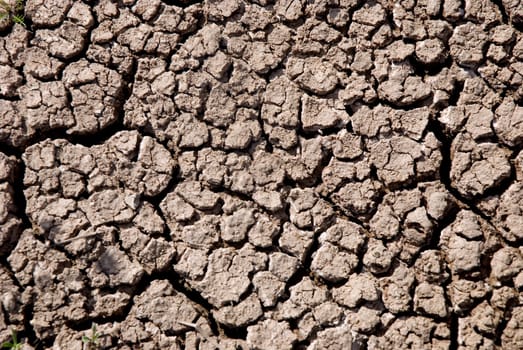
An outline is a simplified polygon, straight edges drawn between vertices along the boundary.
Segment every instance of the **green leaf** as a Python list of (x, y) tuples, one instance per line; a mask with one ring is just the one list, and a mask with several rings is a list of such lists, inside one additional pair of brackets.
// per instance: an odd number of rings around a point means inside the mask
[(91, 341), (91, 339), (87, 336), (82, 336), (82, 342), (86, 343), (90, 343)]
[(4, 342), (1, 347), (4, 348), (10, 348), (14, 347), (14, 344), (13, 344), (9, 342)]
[(13, 16), (13, 22), (23, 25), (25, 28), (25, 24), (24, 20), (25, 20), (24, 16)]

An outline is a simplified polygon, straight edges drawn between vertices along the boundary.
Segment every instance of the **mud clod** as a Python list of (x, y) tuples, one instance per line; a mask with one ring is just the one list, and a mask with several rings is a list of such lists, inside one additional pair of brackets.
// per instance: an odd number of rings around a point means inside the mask
[(338, 350), (347, 349), (517, 349), (522, 341), (523, 239), (523, 4), (520, 0), (357, 1), (254, 0), (200, 1), (135, 0), (60, 1), (29, 0), (24, 2), (25, 25), (0, 17), (0, 344), (15, 330), (31, 349), (82, 349), (82, 338), (96, 322), (100, 349)]

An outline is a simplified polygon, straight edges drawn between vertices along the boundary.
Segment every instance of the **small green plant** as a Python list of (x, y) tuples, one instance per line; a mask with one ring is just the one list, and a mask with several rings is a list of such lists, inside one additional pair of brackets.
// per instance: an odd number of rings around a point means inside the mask
[(2, 343), (1, 348), (6, 348), (14, 350), (21, 350), (22, 346), (22, 343), (19, 343), (17, 339), (17, 334), (15, 330), (11, 330), (11, 335), (12, 339), (11, 342), (6, 342)]
[(86, 349), (88, 350), (92, 350), (97, 349), (98, 345), (98, 341), (100, 337), (100, 335), (97, 331), (97, 327), (95, 323), (93, 323), (91, 329), (91, 335), (89, 336), (82, 336), (82, 342), (86, 345)]
[(24, 0), (16, 0), (14, 6), (10, 4), (4, 0), (0, 0), (0, 21), (6, 18), (10, 19), (15, 23), (25, 26), (24, 5)]

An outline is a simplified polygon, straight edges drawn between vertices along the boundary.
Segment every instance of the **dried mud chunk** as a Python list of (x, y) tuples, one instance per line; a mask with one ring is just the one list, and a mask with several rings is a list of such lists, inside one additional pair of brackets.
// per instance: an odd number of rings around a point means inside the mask
[(394, 73), (390, 75), (393, 78), (381, 83), (378, 88), (378, 96), (397, 106), (402, 107), (411, 105), (424, 100), (429, 97), (432, 93), (429, 85), (424, 82), (422, 78), (415, 76), (409, 76), (404, 79), (399, 79), (395, 78)]
[(123, 86), (123, 82), (120, 75), (116, 72), (96, 63), (89, 63), (83, 59), (70, 65), (64, 70), (63, 77), (64, 85), (68, 89), (72, 96), (72, 103), (73, 113), (75, 117), (76, 125), (68, 130), (69, 133), (78, 134), (85, 134), (95, 132), (103, 129), (117, 120), (118, 116), (118, 110)]
[[(175, 104), (173, 100), (170, 96), (174, 90), (176, 83), (173, 79), (172, 72), (166, 72), (166, 62), (158, 58), (144, 58), (138, 60), (138, 65), (132, 92), (130, 97), (124, 106), (125, 112), (125, 116), (124, 120), (125, 124), (134, 128), (140, 128), (144, 127), (152, 130), (156, 136), (162, 140), (169, 139), (169, 146), (173, 147), (179, 140), (181, 136), (177, 128), (185, 128), (187, 122), (192, 122), (195, 120), (189, 116), (181, 117), (185, 123), (174, 124), (179, 114), (175, 112)], [(192, 131), (196, 134), (200, 134), (202, 132)]]
[(167, 222), (171, 230), (171, 236), (174, 241), (182, 241), (191, 247), (202, 248), (210, 248), (219, 242), (219, 226), (220, 218), (215, 215), (205, 215), (199, 220), (189, 225), (181, 226), (175, 222)]
[(495, 347), (494, 341), (478, 333), (475, 327), (474, 321), (472, 317), (468, 317), (464, 318), (460, 318), (458, 321), (458, 341), (459, 349), (494, 349)]
[(137, 319), (150, 321), (164, 332), (169, 333), (186, 331), (188, 327), (177, 322), (179, 321), (191, 323), (196, 320), (199, 314), (194, 304), (182, 294), (177, 292), (167, 280), (154, 280), (148, 288), (141, 294), (135, 297), (131, 315)]
[(284, 0), (282, 1), (278, 1), (275, 7), (278, 18), (284, 19), (288, 21), (295, 21), (302, 17), (304, 13), (305, 7), (305, 2), (302, 0), (295, 1), (291, 0)]
[[(264, 253), (256, 253), (253, 248), (247, 245), (241, 250), (237, 250), (230, 248), (220, 248), (213, 251), (208, 258), (208, 265), (206, 273), (202, 281), (192, 283), (197, 290), (201, 292), (202, 296), (208, 300), (212, 305), (218, 308), (230, 303), (234, 304), (239, 302), (241, 297), (248, 289), (251, 283), (248, 275), (260, 269), (259, 263), (264, 261), (266, 257)], [(252, 252), (252, 256), (245, 255)]]
[(479, 300), (485, 297), (490, 287), (485, 282), (479, 281), (474, 282), (464, 279), (460, 279), (451, 282), (447, 287), (446, 293), (452, 306), (452, 311), (461, 315), (466, 311), (467, 311)]
[(407, 214), (404, 221), (404, 233), (405, 241), (416, 246), (421, 247), (428, 243), (432, 235), (434, 226), (431, 220), (430, 220), (424, 207), (419, 207), (412, 211)]
[[(236, 122), (229, 126), (226, 138), (224, 143), (225, 149), (236, 149), (240, 150), (245, 149), (250, 145), (253, 140), (253, 134), (249, 127), (253, 124), (252, 123), (240, 122)], [(257, 129), (259, 124), (254, 123)]]
[(511, 317), (506, 326), (501, 337), (502, 346), (505, 348), (509, 348), (513, 347), (517, 348), (523, 341), (523, 307), (517, 307), (512, 310)]
[(387, 108), (380, 105), (374, 109), (371, 109), (367, 106), (361, 106), (351, 117), (352, 126), (356, 134), (363, 136), (374, 137), (383, 134), (388, 134), (391, 129), (391, 123)]
[(417, 286), (414, 295), (414, 307), (416, 311), (427, 314), (432, 316), (445, 317), (447, 316), (447, 310), (445, 297), (443, 288), (437, 285), (433, 285), (428, 283), (423, 282)]
[(284, 75), (280, 75), (268, 84), (264, 96), (264, 101), (261, 110), (261, 117), (264, 122), (264, 130), (268, 135), (269, 141), (276, 146), (288, 149), (297, 145), (297, 137), (295, 128), (299, 125), (299, 109), (302, 93), (296, 85)]
[(331, 63), (322, 61), (320, 58), (310, 58), (306, 59), (292, 59), (287, 64), (287, 75), (297, 83), (303, 89), (314, 94), (325, 95), (333, 91), (336, 87), (338, 83), (337, 71), (334, 68)]
[(196, 208), (200, 210), (210, 210), (216, 207), (218, 204), (220, 197), (219, 195), (207, 189), (202, 187), (200, 183), (193, 181), (187, 181), (179, 184), (176, 189), (176, 193), (182, 198), (190, 204)]
[(227, 327), (244, 327), (255, 322), (259, 318), (261, 317), (263, 313), (261, 304), (256, 294), (253, 293), (248, 297), (235, 306), (225, 306), (213, 312), (213, 315), (217, 322)]
[(416, 273), (416, 277), (417, 281), (421, 282), (436, 283), (441, 284), (439, 283), (443, 282), (448, 279), (449, 275), (446, 271), (446, 265), (442, 255), (439, 251), (435, 250), (427, 250), (422, 252), (416, 261), (414, 266)]
[(449, 41), (450, 51), (451, 56), (455, 59), (458, 64), (468, 67), (472, 67), (476, 66), (482, 62), (484, 58), (483, 55), (483, 50), (488, 38), (487, 34), (483, 32), (482, 28), (478, 25), (469, 22), (467, 23), (456, 27), (452, 36)]
[(266, 74), (277, 67), (285, 57), (290, 48), (288, 42), (291, 38), (289, 29), (281, 25), (276, 25), (274, 29), (267, 35), (267, 42), (253, 41), (242, 55), (247, 61), (254, 71), (259, 74)]
[(348, 317), (348, 322), (352, 327), (353, 331), (360, 333), (369, 334), (373, 332), (380, 324), (380, 311), (363, 305), (364, 306), (359, 307), (356, 312), (349, 312)]
[(367, 104), (373, 103), (377, 99), (377, 95), (375, 90), (372, 84), (362, 75), (353, 74), (349, 77), (344, 89), (339, 92), (339, 97), (345, 106), (356, 104), (356, 103), (361, 101)]
[(346, 183), (356, 181), (362, 181), (369, 177), (371, 170), (367, 161), (365, 160), (353, 162), (348, 162), (340, 161), (334, 158), (332, 158), (328, 165), (324, 167), (321, 174), (322, 182), (318, 187), (318, 192), (324, 196), (331, 195)]
[(432, 336), (433, 332), (441, 327), (446, 330), (449, 335), (448, 328), (445, 324), (437, 323), (433, 320), (429, 318), (419, 316), (411, 317), (407, 317), (403, 316), (396, 319), (392, 324), (385, 332), (382, 336), (371, 336), (368, 343), (369, 348), (376, 349), (388, 349), (392, 348), (403, 349), (413, 348), (420, 349), (447, 349), (450, 345), (449, 339), (438, 339)]
[(285, 252), (297, 257), (300, 261), (304, 261), (307, 255), (309, 250), (313, 243), (313, 232), (301, 230), (296, 227), (290, 223), (285, 223), (283, 227), (283, 231), (278, 242), (281, 249)]
[(523, 257), (520, 250), (516, 248), (508, 247), (504, 247), (496, 252), (492, 257), (491, 264), (491, 275), (497, 280), (502, 282), (514, 277), (520, 273), (523, 269)]
[(15, 69), (6, 65), (0, 65), (0, 95), (8, 97), (13, 97), (17, 95), (17, 88), (22, 85), (22, 78), (19, 72)]
[(485, 301), (472, 310), (471, 315), (474, 323), (479, 333), (494, 336), (499, 325), (502, 317), (502, 313), (491, 306)]
[(483, 254), (498, 245), (489, 238), (488, 226), (474, 214), (466, 211), (462, 211), (457, 215), (456, 219), (453, 223), (441, 231), (440, 244), (446, 256), (445, 258), (453, 274), (465, 274), (473, 271), (480, 267), (481, 258)]
[(26, 143), (28, 139), (27, 133), (25, 129), (24, 120), (18, 109), (18, 103), (11, 101), (0, 99), (0, 114), (4, 117), (0, 119), (0, 142), (1, 142), (14, 147), (19, 147)]
[(159, 216), (154, 207), (150, 203), (144, 202), (138, 210), (137, 214), (133, 220), (134, 224), (145, 233), (150, 235), (163, 233), (164, 229), (164, 225), (163, 219)]
[(37, 47), (31, 47), (26, 50), (25, 55), (25, 59), (24, 72), (29, 74), (36, 78), (41, 79), (54, 79), (58, 78), (59, 74), (64, 66), (64, 64), (59, 60), (53, 57), (49, 57), (47, 53), (43, 50)]
[(333, 326), (339, 324), (343, 316), (343, 311), (344, 309), (339, 306), (335, 303), (331, 301), (329, 301), (315, 307), (312, 312), (315, 318), (321, 326)]
[(380, 280), (380, 284), (382, 291), (382, 298), (384, 306), (392, 313), (396, 314), (398, 313), (411, 311), (412, 305), (412, 300), (411, 291), (415, 281), (413, 272), (409, 269), (404, 264), (400, 264), (394, 271), (390, 277), (385, 277)]
[(490, 1), (486, 0), (481, 0), (477, 1), (473, 0), (465, 0), (465, 14), (464, 18), (472, 22), (479, 23), (484, 23), (485, 26), (489, 26), (493, 24), (500, 24), (502, 21), (502, 15), (500, 11), (498, 6), (494, 3)]
[(394, 253), (379, 240), (372, 239), (368, 241), (367, 250), (363, 258), (363, 263), (372, 273), (377, 274), (384, 273), (388, 271), (392, 263), (394, 257)]
[(296, 335), (291, 330), (288, 323), (284, 321), (279, 322), (269, 319), (247, 328), (247, 342), (252, 349), (257, 350), (292, 350), (297, 340)]
[(41, 29), (37, 30), (35, 36), (32, 40), (32, 44), (50, 53), (50, 55), (63, 60), (69, 60), (79, 55), (84, 49), (86, 44), (85, 40), (88, 32), (86, 28), (75, 24), (69, 21), (65, 21), (61, 26), (53, 30), (47, 29)]
[[(222, 28), (213, 23), (209, 23), (202, 28), (197, 33), (189, 38), (181, 48), (182, 55), (189, 55), (194, 58), (198, 59), (214, 55), (220, 47), (219, 42), (222, 35)], [(177, 63), (177, 53), (173, 57), (173, 63)]]
[(430, 65), (431, 64), (438, 64), (444, 62), (447, 56), (446, 48), (441, 40), (437, 39), (428, 39), (416, 43), (416, 56), (419, 61), (424, 64)]
[(21, 220), (16, 215), (17, 208), (16, 208), (14, 200), (13, 189), (11, 183), (14, 180), (15, 172), (17, 168), (17, 160), (13, 157), (8, 157), (0, 152), (0, 179), (0, 255), (4, 255), (9, 253), (19, 236), (21, 227)]
[(299, 138), (299, 143), (301, 147), (294, 152), (277, 149), (273, 152), (283, 161), (285, 171), (289, 178), (301, 184), (309, 184), (309, 185), (315, 181), (314, 176), (321, 169), (322, 161), (326, 158), (327, 154), (321, 137), (316, 137), (312, 139)]
[(337, 109), (329, 100), (316, 98), (305, 94), (302, 98), (302, 103), (301, 120), (304, 131), (316, 131), (336, 127), (340, 127), (347, 123), (350, 117), (344, 109)]
[[(22, 68), (25, 62), (25, 55), (28, 45), (30, 32), (22, 25), (15, 25), (8, 34), (0, 38), (0, 55), (0, 63), (18, 68)], [(10, 25), (9, 20), (5, 17), (4, 20), (0, 22), (1, 27), (3, 24)]]
[(317, 194), (311, 190), (292, 189), (289, 193), (288, 198), (290, 206), (289, 212), (290, 216), (290, 221), (300, 229), (312, 229), (316, 231), (321, 230), (330, 220), (332, 215), (330, 206), (322, 200), (318, 198)]
[(356, 22), (376, 27), (382, 23), (386, 20), (386, 13), (384, 8), (378, 3), (372, 2), (365, 5), (360, 9), (354, 12), (353, 16), (353, 20)]
[(122, 243), (122, 247), (128, 252), (133, 259), (139, 262), (147, 273), (150, 274), (157, 271), (161, 271), (168, 267), (174, 257), (175, 253), (173, 245), (161, 238), (152, 238), (135, 228), (125, 228), (120, 231), (120, 239)]
[(137, 53), (143, 51), (146, 44), (150, 36), (153, 29), (152, 27), (146, 24), (141, 24), (136, 27), (132, 27), (127, 29), (118, 35), (117, 41), (122, 45), (129, 47), (132, 52)]
[(90, 196), (88, 200), (85, 200), (78, 203), (78, 206), (85, 212), (88, 219), (93, 226), (97, 226), (109, 223), (127, 223), (132, 220), (136, 213), (134, 209), (127, 204), (127, 197), (132, 195), (134, 193), (130, 192), (126, 193), (118, 190), (107, 190), (105, 191), (97, 192)]
[(91, 44), (86, 52), (86, 56), (90, 61), (103, 64), (110, 68), (115, 69), (124, 76), (130, 76), (134, 63), (134, 59), (131, 54), (130, 50), (126, 47), (116, 44), (115, 44), (110, 47), (106, 47), (101, 45)]
[(280, 227), (278, 222), (265, 215), (259, 213), (254, 224), (250, 229), (248, 233), (248, 239), (250, 243), (257, 247), (266, 248), (271, 246), (273, 242), (273, 238), (279, 233)]
[(104, 274), (109, 278), (108, 283), (110, 287), (113, 287), (121, 285), (135, 285), (141, 278), (144, 272), (143, 268), (137, 263), (130, 260), (122, 251), (115, 247), (107, 247), (104, 253), (99, 258), (93, 269), (92, 273), (95, 275), (100, 274)]
[(196, 280), (200, 279), (204, 276), (207, 265), (207, 256), (208, 258), (207, 250), (203, 249), (198, 249), (190, 247), (181, 247), (177, 248), (178, 252), (178, 262), (173, 266), (174, 270), (182, 276), (186, 277), (192, 280)]
[(523, 211), (521, 208), (521, 204), (523, 200), (523, 184), (519, 181), (514, 183), (501, 195), (501, 199), (496, 211), (496, 219), (502, 228), (500, 231), (504, 238), (510, 241), (517, 241), (523, 237), (523, 233), (521, 230), (521, 224), (523, 221)]
[(220, 226), (221, 228), (221, 237), (223, 241), (230, 242), (239, 242), (243, 241), (246, 237), (249, 230), (255, 223), (254, 213), (252, 209), (240, 209), (232, 214), (224, 217)]
[(57, 81), (47, 82), (40, 82), (32, 79), (20, 90), (22, 99), (22, 105), (25, 109), (26, 123), (30, 130), (45, 131), (58, 128), (69, 128), (75, 125), (75, 120), (69, 108), (69, 104), (67, 96), (67, 92), (62, 82)]
[(96, 293), (94, 296), (94, 306), (89, 316), (92, 317), (109, 317), (118, 314), (122, 314), (125, 308), (129, 303), (131, 299), (130, 295), (126, 293), (118, 292), (112, 294), (100, 293)]
[(287, 320), (292, 319), (296, 319), (298, 318), (315, 307), (327, 302), (328, 292), (326, 288), (317, 286), (309, 277), (304, 277), (300, 282), (290, 288), (290, 298), (284, 302), (278, 304), (276, 310), (275, 316), (278, 320), (283, 319)]
[(313, 259), (311, 265), (311, 271), (316, 275), (328, 281), (335, 282), (342, 280), (347, 279), (354, 270), (358, 263), (358, 258), (356, 255), (342, 251), (337, 247), (328, 243), (324, 243), (318, 250), (313, 253)]
[(505, 99), (501, 105), (496, 110), (494, 116), (494, 121), (493, 126), (496, 133), (501, 140), (503, 142), (510, 146), (515, 146), (520, 145), (523, 140), (523, 107), (515, 104), (513, 100)]
[(411, 182), (415, 177), (415, 166), (416, 160), (422, 157), (421, 145), (410, 139), (405, 137), (394, 137), (390, 139), (386, 139), (375, 142), (369, 142), (368, 146), (370, 150), (370, 163), (376, 167), (378, 176), (386, 185), (393, 188), (399, 185)]
[(332, 198), (336, 204), (347, 210), (350, 215), (359, 218), (365, 218), (372, 214), (375, 209), (380, 192), (381, 187), (379, 183), (368, 179), (361, 182), (353, 182), (344, 186), (333, 195)]
[(91, 12), (91, 7), (86, 4), (79, 2), (74, 2), (67, 15), (68, 20), (85, 28), (91, 28), (95, 22), (94, 23), (94, 18)]
[(15, 283), (8, 270), (3, 265), (0, 269), (0, 279), (1, 283), (0, 294), (0, 301), (3, 309), (1, 313), (5, 318), (2, 322), (8, 322), (11, 324), (16, 324), (24, 322), (25, 317), (23, 312), (25, 308), (22, 292), (20, 288)]
[[(34, 302), (32, 317), (31, 321), (38, 338), (43, 339), (53, 337), (60, 328), (67, 322), (77, 322), (87, 319), (86, 305), (87, 299), (77, 292), (85, 288), (84, 280), (85, 276), (75, 267), (71, 267), (72, 263), (63, 253), (45, 246), (35, 238), (33, 230), (25, 230), (8, 259), (10, 266), (20, 284), (26, 287), (26, 297), (31, 298)], [(47, 264), (40, 264), (43, 260)], [(27, 286), (30, 284), (35, 287)], [(26, 299), (25, 303), (30, 302)]]
[(297, 271), (299, 264), (299, 260), (292, 256), (279, 252), (275, 252), (270, 255), (269, 260), (269, 271), (276, 276), (282, 281), (287, 281)]
[(372, 302), (378, 300), (379, 294), (377, 287), (377, 280), (370, 273), (363, 273), (361, 274), (352, 274), (347, 282), (340, 287), (333, 288), (331, 292), (333, 299), (339, 304), (351, 308), (355, 308), (365, 302)]
[(349, 132), (345, 129), (343, 129), (339, 132), (338, 132), (332, 142), (332, 149), (334, 156), (338, 159), (345, 160), (349, 160), (357, 158), (363, 154), (363, 144), (361, 136)]
[(482, 195), (489, 189), (494, 188), (511, 174), (511, 168), (508, 159), (508, 151), (493, 143), (476, 143), (469, 134), (463, 133), (457, 136), (454, 140), (451, 147), (451, 159), (452, 163), (451, 168), (450, 177), (454, 187), (463, 195), (470, 198)]
[(380, 204), (375, 214), (371, 219), (369, 223), (370, 230), (375, 238), (388, 240), (392, 239), (398, 235), (400, 227), (400, 223), (393, 211), (389, 206), (385, 206)]
[(56, 26), (62, 23), (72, 5), (72, 0), (67, 0), (63, 1), (59, 0), (53, 0), (49, 1), (41, 0), (28, 0), (25, 5), (25, 13), (28, 18), (30, 18), (34, 26), (41, 27), (51, 27)]
[(337, 218), (335, 224), (331, 226), (328, 230), (321, 234), (319, 239), (320, 243), (330, 242), (331, 243), (337, 245), (341, 248), (355, 254), (359, 254), (366, 242), (366, 237), (363, 228), (357, 224), (344, 219)]
[(307, 348), (307, 350), (340, 350), (349, 349), (353, 347), (353, 341), (349, 327), (345, 325), (340, 326), (332, 328), (325, 329), (318, 332), (316, 338)]
[(275, 305), (279, 297), (282, 296), (285, 291), (286, 284), (280, 280), (277, 276), (268, 271), (261, 271), (254, 275), (252, 281), (254, 288), (257, 293), (259, 299), (264, 307), (271, 307)]
[(285, 174), (283, 163), (281, 159), (273, 154), (262, 151), (254, 154), (253, 160), (249, 169), (249, 171), (253, 176), (258, 185), (267, 187), (269, 189), (275, 189), (284, 182)]

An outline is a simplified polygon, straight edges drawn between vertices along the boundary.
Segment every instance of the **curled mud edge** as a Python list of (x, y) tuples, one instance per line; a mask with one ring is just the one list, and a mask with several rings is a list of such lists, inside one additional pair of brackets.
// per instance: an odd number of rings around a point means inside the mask
[(91, 336), (91, 325), (96, 324), (98, 349), (302, 350), (389, 349), (519, 349), (523, 341), (523, 4), (522, 0), (361, 1), (357, 0), (208, 0), (204, 1), (112, 0), (56, 1), (26, 0), (24, 9), (26, 26), (12, 23), (8, 15), (0, 23), (0, 342), (9, 341), (14, 330), (28, 349), (84, 349), (83, 336)]

